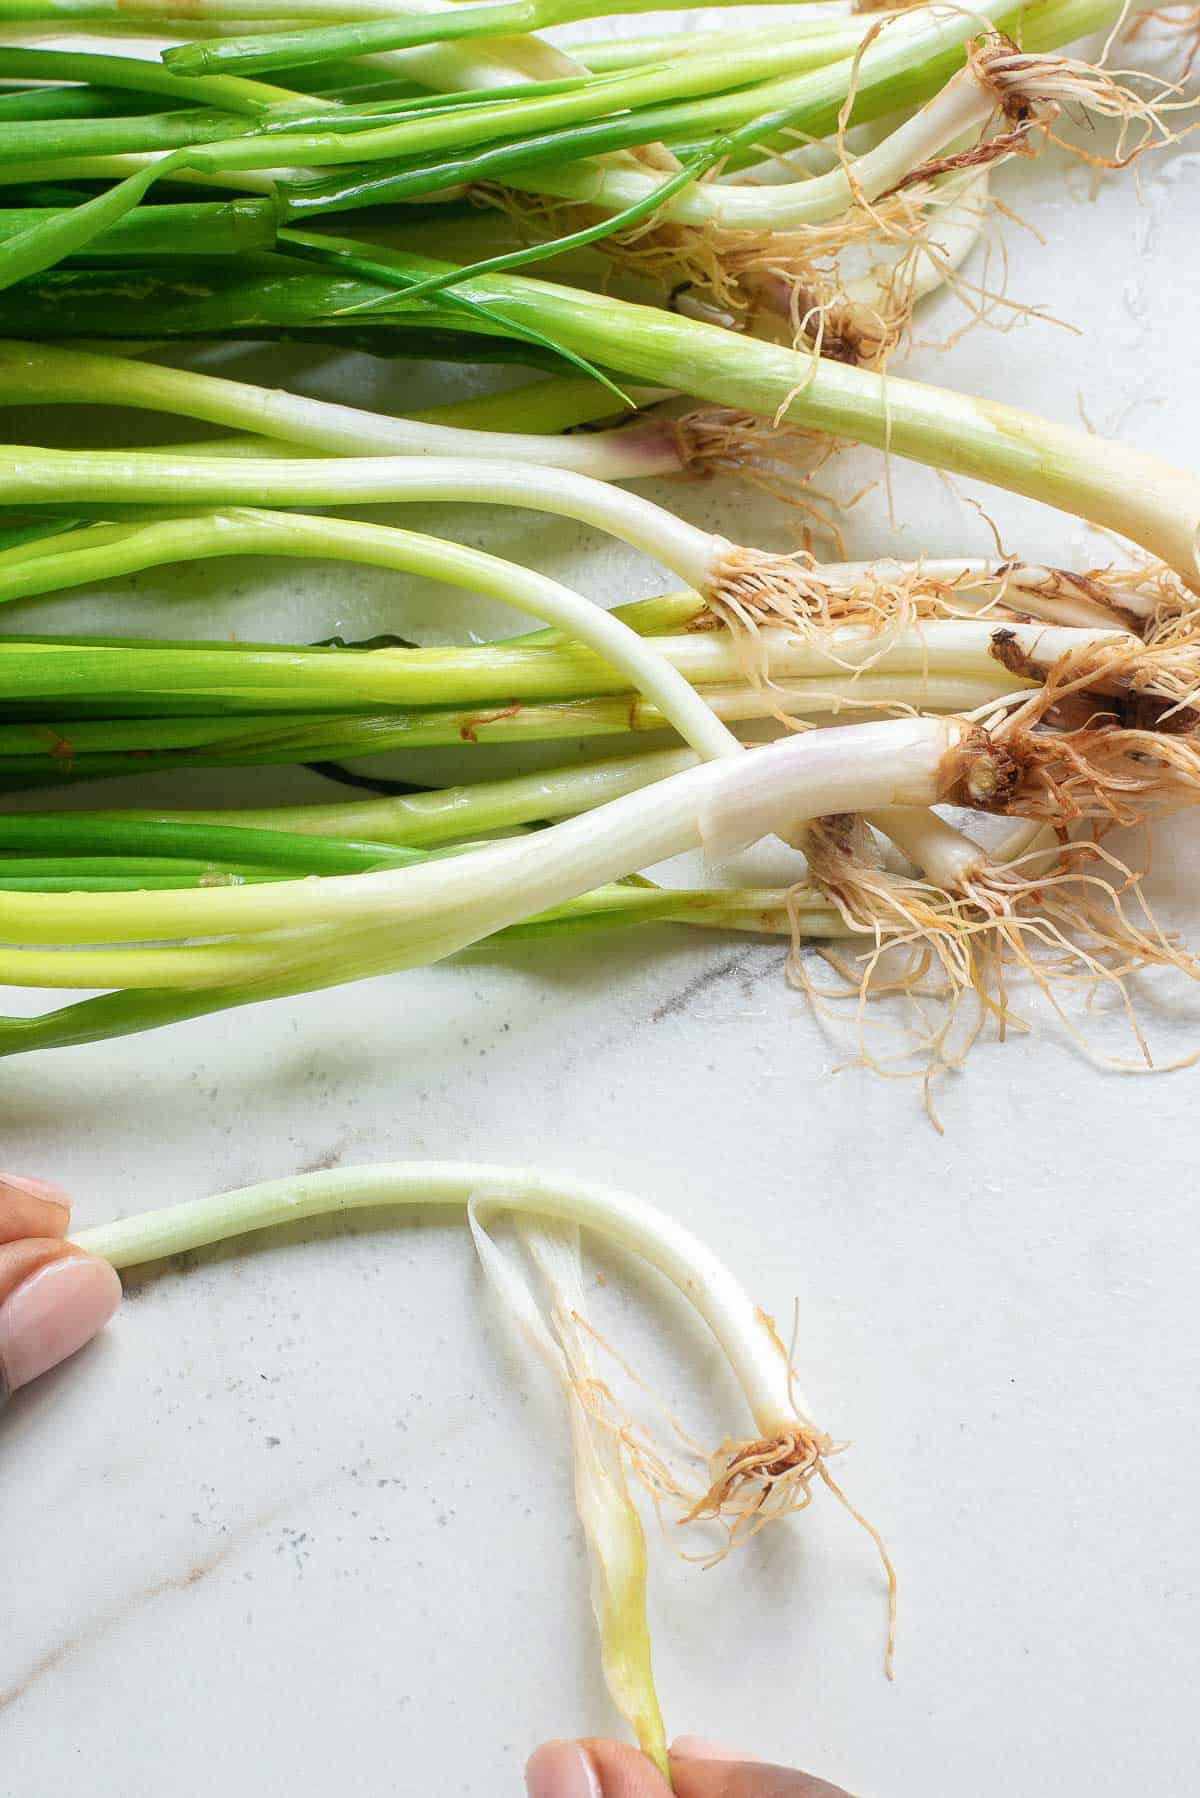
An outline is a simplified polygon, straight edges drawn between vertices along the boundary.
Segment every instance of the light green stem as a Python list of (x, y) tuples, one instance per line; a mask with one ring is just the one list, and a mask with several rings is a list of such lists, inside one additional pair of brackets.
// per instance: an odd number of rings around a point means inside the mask
[[(75, 699), (103, 704), (106, 695), (128, 695), (168, 716), (177, 695), (186, 714), (201, 706), (241, 711), (375, 710), (384, 706), (487, 705), (621, 693), (627, 688), (635, 658), (622, 667), (579, 644), (347, 650), (276, 649), (267, 647), (90, 643), (64, 639), (0, 639), (0, 698), (68, 710)], [(909, 680), (915, 703), (927, 679), (989, 681), (997, 698), (1037, 682), (1009, 672), (994, 650), (997, 626), (986, 620), (934, 620), (884, 636), (862, 626), (837, 629), (820, 636), (762, 628), (751, 646), (728, 629), (636, 640), (653, 678), (660, 662), (691, 687), (730, 686), (758, 672), (768, 686), (810, 681), (840, 682), (848, 701), (854, 700), (857, 675), (868, 673)], [(1113, 634), (1005, 623), (1006, 640), (1030, 657), (1078, 651)], [(600, 613), (624, 633), (614, 614)]]
[[(575, 815), (698, 763), (697, 752), (684, 749), (640, 754), (534, 774), (410, 795), (316, 805), (181, 811), (110, 810), (85, 813), (87, 818), (120, 822), (135, 818), (175, 823), (240, 826), (422, 847), (478, 836), (532, 822)], [(54, 815), (69, 821), (70, 813)]]
[[(399, 454), (508, 457), (587, 472), (600, 479), (625, 479), (680, 471), (679, 444), (668, 423), (652, 422), (614, 432), (565, 437), (497, 428), (461, 428), (433, 409), (417, 419), (401, 419), (248, 383), (123, 357), (10, 341), (0, 341), (0, 404), (106, 404), (174, 414), (340, 454)], [(571, 416), (601, 406), (610, 414), (614, 403), (596, 384), (572, 383), (571, 396), (552, 394), (527, 401), (527, 417), (540, 403)], [(589, 386), (590, 404), (575, 395), (575, 387)]]
[(765, 1433), (809, 1412), (800, 1394), (792, 1395), (789, 1367), (768, 1319), (719, 1260), (685, 1228), (643, 1202), (597, 1184), (553, 1179), (530, 1167), (418, 1162), (335, 1170), (292, 1177), (152, 1212), (81, 1232), (73, 1238), (77, 1246), (122, 1268), (168, 1257), (269, 1228), (363, 1208), (474, 1204), (483, 1219), (499, 1211), (518, 1211), (574, 1223), (643, 1258), (673, 1285), (708, 1325), (740, 1382), (757, 1427)]

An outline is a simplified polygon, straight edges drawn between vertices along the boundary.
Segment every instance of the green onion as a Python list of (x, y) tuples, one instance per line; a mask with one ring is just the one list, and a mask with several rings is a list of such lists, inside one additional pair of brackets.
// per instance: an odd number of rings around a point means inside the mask
[[(90, 403), (128, 406), (181, 415), (330, 452), (501, 457), (587, 472), (600, 479), (621, 480), (682, 471), (686, 463), (686, 435), (668, 422), (647, 422), (634, 429), (564, 438), (519, 430), (495, 431), (443, 423), (440, 408), (414, 420), (396, 419), (339, 404), (303, 398), (284, 391), (129, 359), (50, 347), (0, 342), (0, 404)], [(552, 419), (575, 423), (614, 410), (598, 384), (578, 384), (563, 393), (534, 391), (509, 406), (475, 404), (471, 415), (533, 418), (532, 407), (552, 406)], [(193, 213), (218, 215), (213, 228), (219, 231), (248, 217), (250, 234), (263, 223), (259, 202), (237, 200), (226, 207), (148, 208), (144, 220), (150, 228), (159, 212), (183, 214), (185, 224)], [(135, 213), (91, 248), (95, 254), (133, 228), (141, 214)], [(5, 231), (0, 213), (0, 243)]]
[(678, 748), (567, 766), (538, 773), (400, 796), (357, 801), (214, 811), (97, 811), (12, 814), (0, 825), (0, 842), (10, 849), (17, 839), (2, 832), (46, 828), (46, 844), (65, 852), (78, 846), (90, 831), (108, 822), (145, 827), (159, 823), (246, 828), (422, 848), (578, 814), (697, 764), (696, 752)]
[(135, 94), (115, 88), (77, 85), (64, 85), (0, 92), (0, 123), (9, 124), (26, 120), (110, 117), (137, 111), (142, 103)]
[[(294, 1177), (86, 1231), (75, 1239), (80, 1247), (122, 1268), (296, 1220), (372, 1207), (451, 1206), (465, 1211), (483, 1267), (515, 1321), (552, 1371), (566, 1398), (571, 1425), (576, 1498), (593, 1565), (592, 1596), (609, 1690), (645, 1753), (667, 1773), (666, 1740), (652, 1674), (646, 1610), (646, 1543), (640, 1519), (627, 1489), (624, 1460), (639, 1468), (638, 1445), (592, 1369), (595, 1341), (589, 1329), (577, 1237), (580, 1225), (644, 1261), (665, 1277), (700, 1315), (741, 1387), (753, 1425), (753, 1436), (740, 1446), (726, 1438), (710, 1459), (719, 1474), (702, 1478), (693, 1513), (724, 1520), (731, 1535), (807, 1504), (813, 1480), (823, 1479), (837, 1492), (823, 1466), (833, 1444), (812, 1420), (771, 1320), (705, 1245), (662, 1213), (613, 1189), (545, 1176), (531, 1169), (459, 1163), (417, 1163)], [(548, 1324), (518, 1264), (487, 1232), (494, 1216), (519, 1214), (528, 1249), (548, 1288), (550, 1320)], [(894, 1615), (894, 1578), (885, 1554), (890, 1618)], [(658, 1452), (640, 1459), (664, 1467)]]
[[(11, 790), (48, 787), (175, 768), (269, 765), (351, 760), (400, 750), (613, 738), (665, 730), (670, 722), (661, 710), (630, 693), (612, 697), (534, 703), (509, 700), (504, 706), (396, 709), (368, 715), (360, 712), (201, 716), (182, 715), (178, 700), (172, 717), (42, 717), (35, 722), (0, 724), (0, 786)], [(845, 674), (823, 680), (781, 683), (776, 690), (751, 682), (705, 687), (703, 696), (713, 716), (729, 724), (785, 715), (798, 722), (844, 715), (852, 708), (868, 715), (911, 706), (915, 697), (929, 713), (969, 712), (996, 701), (996, 677), (926, 677), (917, 684), (911, 675), (887, 676), (867, 671), (857, 676), (849, 694)], [(119, 702), (126, 712), (136, 705), (136, 697), (122, 694)]]
[(226, 76), (194, 79), (181, 76), (155, 62), (98, 53), (6, 45), (0, 48), (4, 78), (59, 82), (80, 82), (161, 96), (252, 117), (281, 102), (293, 102), (297, 96), (289, 90), (241, 78)]
[[(929, 102), (878, 145), (845, 167), (839, 165), (823, 175), (780, 184), (742, 185), (706, 184), (673, 195), (661, 190), (656, 176), (642, 169), (611, 169), (590, 160), (516, 170), (511, 178), (513, 186), (627, 214), (657, 192), (662, 222), (696, 225), (715, 224), (730, 230), (788, 231), (829, 221), (856, 205), (868, 204), (902, 186), (919, 169), (959, 139), (979, 131), (994, 118), (998, 104), (998, 91), (988, 75), (989, 59), (978, 53), (967, 67), (958, 71)], [(782, 126), (780, 121), (757, 120), (719, 141), (723, 153), (731, 153)], [(1042, 65), (1022, 62), (1032, 85)], [(1007, 56), (1011, 47), (1001, 38), (997, 54)], [(1045, 70), (1055, 69), (1054, 59), (1045, 58)], [(1087, 113), (1086, 96), (1080, 108)]]
[(58, 851), (69, 845), (72, 855), (101, 850), (110, 858), (150, 856), (158, 860), (181, 857), (188, 863), (228, 865), (303, 875), (352, 873), (381, 866), (404, 866), (421, 856), (412, 848), (264, 828), (129, 818), (97, 819), (88, 814), (18, 814), (0, 815), (0, 875), (9, 868), (8, 855)]
[[(453, 857), (388, 871), (242, 891), (33, 899), (12, 896), (0, 902), (0, 934), (9, 944), (128, 944), (279, 931), (336, 929), (363, 933), (364, 952), (432, 960), (590, 889), (705, 842), (714, 854), (728, 854), (790, 820), (893, 804), (929, 804), (951, 795), (964, 771), (960, 755), (972, 734), (955, 720), (907, 719), (810, 733), (752, 752), (705, 763), (524, 839), (482, 846), (465, 858)], [(304, 952), (294, 938), (293, 972)], [(148, 970), (158, 951), (142, 950)]]
[[(186, 255), (193, 257), (216, 256), (230, 257), (272, 248), (276, 239), (274, 209), (267, 200), (237, 199), (223, 202), (136, 207), (106, 231), (80, 245), (72, 255), (92, 260)], [(30, 227), (43, 225), (63, 215), (63, 208), (29, 207), (0, 210), (0, 256), (4, 245)]]
[[(869, 444), (1053, 504), (1132, 539), (1187, 580), (1197, 579), (1196, 540), (1200, 522), (1200, 479), (1133, 448), (1046, 421), (1002, 405), (839, 364), (729, 333), (720, 328), (515, 276), (492, 276), (475, 281), (493, 309), (538, 319), (559, 337), (637, 379), (691, 391), (698, 396)], [(568, 471), (426, 457), (326, 461), (174, 459), (156, 454), (11, 449), (0, 452), (0, 502), (23, 506), (98, 502), (171, 505), (184, 482), (191, 499), (204, 504), (349, 505), (461, 499), (527, 507), (584, 520), (646, 551), (717, 604), (736, 570), (755, 576), (765, 592), (785, 593), (799, 577), (788, 559), (740, 549), (678, 520), (639, 496)]]
[[(427, 575), (497, 597), (565, 629), (622, 668), (642, 693), (653, 699), (693, 743), (712, 746), (720, 754), (737, 745), (680, 674), (621, 621), (554, 581), (467, 547), (405, 532), (317, 519), (305, 521), (292, 515), (275, 520), (262, 516), (249, 520), (255, 547), (260, 551), (268, 540), (285, 554), (302, 553), (307, 534), (309, 548), (321, 554), (326, 543), (352, 541), (378, 564)], [(599, 495), (620, 492), (576, 476), (564, 476)], [(552, 477), (565, 471), (537, 470), (536, 483), (544, 499)], [(490, 483), (493, 465), (483, 462), (476, 465)], [(48, 668), (53, 656), (49, 644), (39, 651)], [(99, 648), (92, 653), (102, 661), (118, 653)], [(235, 473), (257, 465), (241, 461), (232, 465)], [(420, 459), (426, 468), (437, 468), (435, 458)], [(40, 678), (31, 670), (27, 678), (31, 683)], [(232, 520), (232, 531), (237, 534), (239, 520)], [(12, 653), (9, 644), (0, 653)], [(631, 515), (641, 516), (636, 505)]]
[(78, 121), (40, 120), (8, 127), (0, 141), (0, 165), (89, 155), (104, 156), (129, 152), (159, 152), (189, 145), (224, 141), (230, 137), (231, 121), (228, 113), (211, 108), (203, 109), (190, 108), (164, 111), (160, 113)]
[[(37, 984), (200, 989), (201, 1010), (304, 990), (435, 960), (702, 841), (724, 855), (775, 828), (794, 829), (804, 818), (877, 805), (926, 803), (951, 795), (964, 771), (962, 748), (974, 738), (954, 721), (900, 720), (886, 724), (814, 733), (762, 750), (690, 769), (525, 838), (475, 847), (471, 853), (373, 873), (194, 890), (124, 893), (0, 893), (0, 937), (14, 947), (2, 957), (4, 979)], [(970, 766), (976, 783), (981, 769), (976, 748)]]

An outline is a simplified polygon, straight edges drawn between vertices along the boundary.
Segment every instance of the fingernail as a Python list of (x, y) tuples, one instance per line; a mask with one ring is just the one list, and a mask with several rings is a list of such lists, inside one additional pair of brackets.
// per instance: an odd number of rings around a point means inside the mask
[(712, 1742), (702, 1737), (684, 1735), (672, 1742), (670, 1752), (673, 1757), (716, 1762), (755, 1764), (760, 1760), (758, 1756), (720, 1744)]
[(121, 1294), (120, 1282), (112, 1267), (91, 1257), (71, 1256), (49, 1263), (20, 1284), (0, 1306), (0, 1381), (14, 1392), (76, 1352), (106, 1324), (116, 1308)]
[(544, 1745), (533, 1754), (526, 1767), (527, 1798), (604, 1798), (598, 1775), (589, 1755), (577, 1742), (556, 1741)]
[(57, 1205), (70, 1213), (70, 1198), (67, 1192), (57, 1184), (33, 1177), (0, 1172), (0, 1201), (7, 1196), (30, 1197)]

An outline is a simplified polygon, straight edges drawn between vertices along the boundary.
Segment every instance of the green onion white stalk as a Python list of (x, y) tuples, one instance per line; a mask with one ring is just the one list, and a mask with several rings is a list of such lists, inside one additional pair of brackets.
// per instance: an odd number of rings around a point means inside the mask
[(139, 360), (33, 344), (0, 341), (0, 404), (91, 403), (124, 406), (184, 416), (340, 455), (426, 455), (508, 459), (587, 472), (599, 479), (620, 480), (680, 472), (685, 465), (680, 432), (666, 420), (647, 421), (633, 428), (568, 437), (523, 432), (457, 428), (427, 419), (403, 419), (188, 370), (180, 370)]

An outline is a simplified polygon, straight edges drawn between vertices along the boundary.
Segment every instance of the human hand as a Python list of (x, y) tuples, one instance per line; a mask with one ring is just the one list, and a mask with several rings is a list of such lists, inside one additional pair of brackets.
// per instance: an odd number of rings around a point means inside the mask
[(70, 1218), (70, 1199), (59, 1187), (34, 1178), (0, 1173), (0, 1406), (15, 1391), (77, 1351), (107, 1323), (120, 1302), (121, 1284), (113, 1268), (64, 1241)]
[[(671, 1798), (667, 1784), (645, 1756), (626, 1744), (589, 1738), (578, 1742), (552, 1741), (537, 1750), (526, 1767), (528, 1798)], [(670, 1758), (675, 1798), (851, 1798), (844, 1790), (805, 1773), (753, 1760), (694, 1738), (682, 1738), (672, 1746)]]

